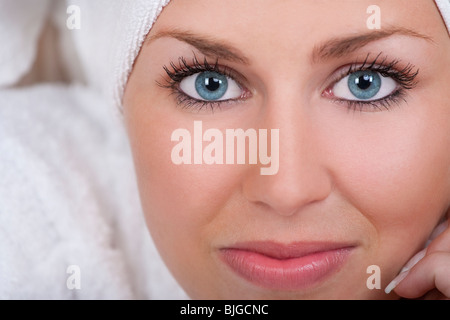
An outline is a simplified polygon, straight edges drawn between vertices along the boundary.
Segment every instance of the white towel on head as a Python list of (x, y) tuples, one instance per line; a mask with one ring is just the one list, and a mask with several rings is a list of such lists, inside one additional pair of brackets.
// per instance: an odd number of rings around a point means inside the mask
[(0, 0), (0, 88), (15, 85), (31, 68), (36, 55), (39, 38), (40, 33), (47, 15), (49, 1), (21, 0)]
[(437, 6), (443, 18), (448, 30), (450, 36), (450, 0), (435, 0)]
[[(168, 0), (68, 0), (58, 3), (59, 7), (54, 16), (61, 32), (66, 59), (66, 64), (69, 68), (69, 74), (77, 74), (80, 78), (80, 67), (81, 69), (81, 80), (89, 85), (101, 90), (116, 106), (121, 106), (121, 101), (126, 83), (142, 44), (151, 27), (164, 6), (170, 1)], [(79, 7), (80, 20), (79, 29), (70, 29), (66, 27), (67, 13), (67, 8), (72, 5)]]

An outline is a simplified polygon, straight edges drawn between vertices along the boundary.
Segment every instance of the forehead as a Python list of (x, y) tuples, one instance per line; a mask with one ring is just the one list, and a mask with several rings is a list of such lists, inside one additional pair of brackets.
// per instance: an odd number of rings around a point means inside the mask
[(281, 49), (285, 48), (296, 49), (297, 43), (302, 47), (313, 45), (311, 39), (318, 41), (322, 39), (338, 37), (343, 34), (349, 34), (368, 31), (367, 22), (373, 12), (367, 10), (374, 5), (379, 6), (380, 29), (396, 27), (408, 28), (433, 37), (439, 35), (442, 40), (448, 40), (448, 34), (443, 21), (433, 0), (343, 0), (339, 1), (319, 0), (254, 0), (232, 1), (210, 0), (172, 0), (157, 21), (150, 33), (155, 33), (166, 28), (175, 28), (223, 37), (242, 46), (250, 45), (256, 47), (269, 39)]

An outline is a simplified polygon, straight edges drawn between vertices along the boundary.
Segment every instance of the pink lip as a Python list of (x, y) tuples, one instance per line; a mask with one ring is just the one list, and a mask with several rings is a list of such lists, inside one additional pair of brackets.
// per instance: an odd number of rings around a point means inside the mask
[(354, 247), (353, 245), (332, 243), (292, 243), (288, 245), (271, 242), (247, 242), (238, 244), (232, 247), (224, 248), (220, 250), (222, 260), (235, 272), (245, 279), (259, 286), (275, 290), (302, 290), (316, 285), (329, 276), (339, 270)]

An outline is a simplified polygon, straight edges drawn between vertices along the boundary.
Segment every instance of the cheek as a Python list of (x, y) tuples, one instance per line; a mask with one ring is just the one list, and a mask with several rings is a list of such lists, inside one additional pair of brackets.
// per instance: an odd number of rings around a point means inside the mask
[(336, 171), (336, 182), (343, 194), (375, 227), (378, 239), (376, 245), (384, 255), (394, 254), (406, 255), (410, 253), (398, 251), (405, 247), (414, 250), (421, 246), (446, 209), (449, 204), (449, 170), (450, 158), (448, 150), (449, 141), (446, 120), (424, 113), (418, 114), (413, 107), (410, 113), (400, 109), (390, 111), (389, 116), (371, 115), (359, 124), (355, 124), (356, 120), (347, 126), (342, 126), (339, 130), (340, 139), (332, 144)]
[(243, 167), (232, 165), (200, 165), (190, 164), (174, 165), (171, 159), (171, 150), (177, 143), (171, 141), (171, 132), (178, 128), (190, 128), (193, 123), (174, 125), (173, 120), (169, 122), (160, 121), (144, 128), (142, 133), (137, 129), (130, 136), (140, 147), (133, 147), (141, 200), (148, 228), (161, 256), (174, 276), (191, 296), (207, 297), (212, 284), (217, 285), (215, 278), (217, 271), (211, 264), (211, 244), (215, 238), (223, 233), (221, 219), (219, 218), (238, 188), (239, 180)]
[(151, 120), (147, 123), (139, 121), (131, 126), (129, 132), (134, 158), (142, 204), (149, 229), (162, 255), (169, 265), (178, 265), (177, 261), (183, 261), (183, 265), (192, 261), (192, 268), (198, 268), (202, 265), (197, 261), (210, 249), (205, 246), (206, 240), (217, 227), (213, 222), (237, 189), (240, 174), (242, 167), (231, 165), (222, 165), (174, 164), (171, 157), (172, 149), (180, 142), (171, 140), (172, 132), (180, 128), (185, 128), (193, 133), (193, 122), (189, 119), (182, 119), (174, 116), (167, 119), (154, 113), (150, 119), (158, 119), (158, 121)]

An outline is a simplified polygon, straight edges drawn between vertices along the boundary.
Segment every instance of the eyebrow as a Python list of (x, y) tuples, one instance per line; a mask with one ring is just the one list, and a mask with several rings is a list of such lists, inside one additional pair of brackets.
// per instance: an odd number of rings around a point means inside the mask
[[(311, 54), (311, 59), (312, 63), (316, 63), (336, 58), (340, 58), (362, 48), (372, 42), (387, 38), (394, 35), (400, 35), (412, 37), (425, 40), (429, 42), (434, 43), (433, 39), (428, 36), (407, 28), (401, 27), (390, 27), (382, 30), (370, 31), (366, 33), (348, 36), (332, 38), (314, 47)], [(186, 43), (194, 47), (206, 56), (223, 59), (248, 65), (250, 61), (244, 54), (230, 44), (223, 40), (204, 35), (200, 35), (187, 31), (173, 29), (161, 31), (145, 40), (145, 46), (156, 40), (165, 37), (170, 37)]]
[(169, 30), (165, 31), (162, 31), (145, 40), (146, 45), (157, 39), (165, 37), (171, 37), (188, 44), (194, 47), (206, 56), (210, 56), (244, 64), (249, 64), (249, 59), (241, 52), (225, 41), (202, 35), (195, 34), (188, 31), (174, 30)]
[(425, 40), (429, 42), (434, 43), (433, 39), (426, 35), (421, 34), (413, 30), (401, 27), (394, 27), (386, 29), (368, 32), (363, 34), (338, 38), (333, 38), (321, 44), (314, 47), (311, 56), (311, 61), (315, 63), (328, 60), (334, 58), (340, 58), (353, 52), (363, 47), (372, 42), (387, 38), (394, 35), (400, 35), (412, 37)]

